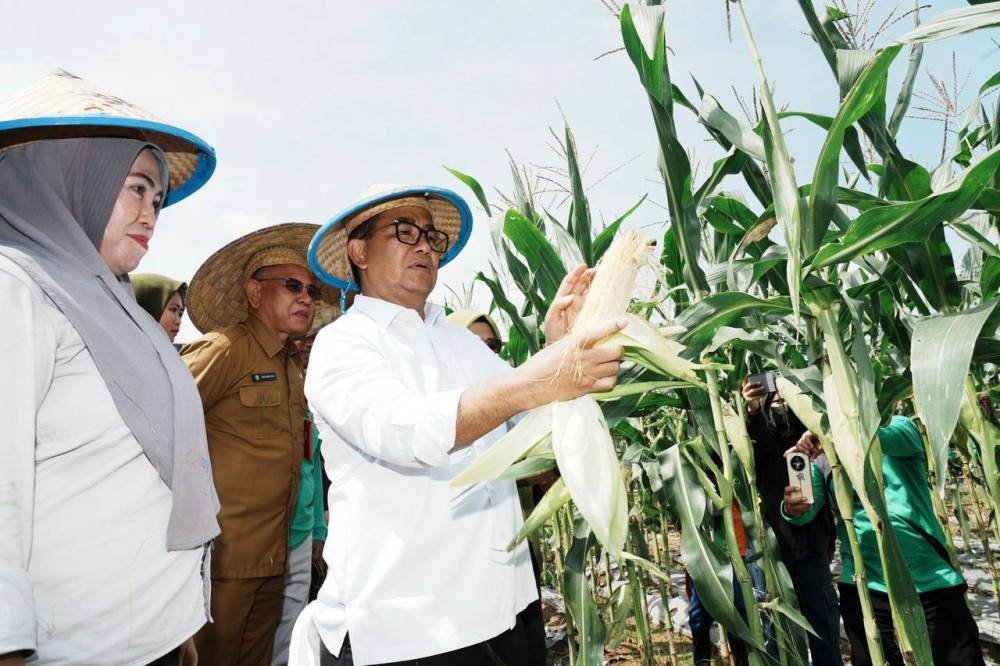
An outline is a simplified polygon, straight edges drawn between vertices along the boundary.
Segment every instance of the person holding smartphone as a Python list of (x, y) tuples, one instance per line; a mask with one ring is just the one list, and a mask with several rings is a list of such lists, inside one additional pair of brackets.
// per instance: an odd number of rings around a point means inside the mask
[[(774, 532), (783, 561), (791, 577), (802, 613), (808, 619), (817, 635), (807, 634), (813, 664), (817, 666), (841, 666), (843, 662), (840, 650), (840, 617), (837, 595), (830, 570), (830, 558), (835, 545), (834, 517), (828, 505), (800, 524), (793, 524), (783, 519), (781, 506), (790, 482), (784, 453), (797, 442), (806, 429), (788, 407), (776, 389), (773, 373), (766, 372), (748, 377), (742, 391), (746, 404), (745, 416), (748, 433), (753, 443), (757, 486), (767, 523)], [(823, 454), (813, 462), (827, 478), (830, 473), (829, 463)]]
[[(877, 430), (882, 452), (882, 468), (889, 518), (917, 590), (925, 616), (934, 665), (939, 666), (975, 666), (984, 664), (978, 628), (965, 599), (967, 586), (961, 573), (954, 568), (944, 545), (944, 533), (934, 513), (927, 483), (927, 463), (923, 440), (915, 423), (904, 416), (893, 416), (887, 425)], [(895, 639), (892, 615), (876, 537), (870, 517), (856, 493), (851, 510), (859, 543), (875, 621), (880, 633), (885, 661), (892, 666), (903, 666), (904, 660)], [(866, 639), (860, 598), (854, 579), (857, 564), (847, 543), (846, 529), (842, 520), (839, 526), (843, 566), (839, 582), (841, 609), (846, 633), (851, 645), (851, 662), (856, 666), (873, 664)], [(815, 501), (809, 507), (787, 487), (782, 512), (789, 524), (806, 523), (835, 500), (831, 484), (813, 467), (812, 479)], [(813, 433), (805, 432), (793, 448), (816, 460), (822, 453), (822, 443)], [(838, 507), (842, 516), (847, 507)]]

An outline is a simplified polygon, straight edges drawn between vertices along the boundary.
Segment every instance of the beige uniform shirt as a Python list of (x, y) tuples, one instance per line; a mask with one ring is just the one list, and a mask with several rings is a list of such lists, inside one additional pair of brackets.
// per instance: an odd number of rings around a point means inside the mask
[(212, 577), (225, 579), (276, 576), (285, 573), (290, 519), (294, 512), (305, 442), (304, 372), (300, 357), (292, 342), (281, 343), (259, 320), (250, 315), (243, 323), (211, 332), (182, 348), (181, 355), (193, 374), (203, 402), (211, 462), (222, 509), (218, 516), (222, 532), (216, 541), (212, 557)]

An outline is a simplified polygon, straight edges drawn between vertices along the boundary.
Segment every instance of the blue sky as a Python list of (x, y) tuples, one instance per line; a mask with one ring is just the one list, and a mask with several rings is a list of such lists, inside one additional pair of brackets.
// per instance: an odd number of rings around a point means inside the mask
[[(593, 59), (621, 44), (616, 20), (599, 0), (442, 0), (362, 2), (198, 2), (178, 0), (167, 5), (97, 1), (74, 3), (37, 0), (5, 8), (6, 23), (23, 27), (8, 32), (0, 62), (0, 97), (7, 97), (60, 66), (206, 139), (219, 153), (216, 175), (201, 192), (163, 213), (148, 255), (139, 269), (187, 279), (214, 250), (235, 237), (261, 227), (287, 221), (325, 222), (372, 183), (422, 183), (450, 186), (467, 195), (465, 187), (441, 168), (445, 164), (475, 176), (489, 189), (511, 190), (506, 150), (520, 163), (559, 165), (548, 127), (562, 131), (561, 108), (574, 130), (590, 185), (620, 164), (634, 160), (590, 189), (594, 219), (612, 220), (648, 192), (651, 200), (634, 215), (634, 224), (656, 228), (664, 219), (662, 188), (657, 185), (655, 137), (644, 93), (624, 52)], [(741, 32), (735, 23), (732, 43), (727, 40), (723, 0), (666, 0), (673, 79), (693, 98), (692, 76), (740, 117), (731, 86), (747, 99), (758, 79)], [(753, 0), (745, 5), (780, 106), (833, 115), (838, 90), (793, 0)], [(984, 33), (928, 44), (918, 89), (931, 91), (926, 69), (950, 80), (952, 51), (956, 53), (960, 82), (969, 73), (964, 99), (970, 101), (981, 83), (1000, 67), (1000, 49)], [(476, 206), (476, 227), (469, 248), (441, 273), (439, 300), (448, 286), (458, 291), (491, 260), (487, 218)], [(937, 123), (907, 119), (900, 141), (916, 160), (936, 166), (941, 130)], [(788, 140), (804, 183), (823, 135), (806, 124), (791, 122)], [(705, 170), (718, 155), (694, 119), (682, 113), (681, 138)], [(928, 17), (965, 2), (937, 0), (922, 12)], [(905, 33), (911, 25), (908, 19), (890, 28), (884, 40)], [(880, 21), (896, 3), (878, 0), (874, 14)], [(187, 322), (178, 340), (192, 340), (197, 331)], [(893, 67), (896, 81), (905, 67), (905, 53)]]

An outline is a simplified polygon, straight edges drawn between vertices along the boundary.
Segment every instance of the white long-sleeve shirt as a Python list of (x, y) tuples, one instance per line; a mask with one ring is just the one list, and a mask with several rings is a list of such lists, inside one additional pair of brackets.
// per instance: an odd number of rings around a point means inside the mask
[(180, 645), (203, 625), (206, 619), (201, 568), (203, 549), (167, 553), (166, 531), (172, 495), (121, 418), (88, 350), (70, 322), (20, 267), (0, 255), (0, 491), (0, 654), (22, 650), (36, 651), (26, 663), (55, 664), (146, 664)]
[(450, 488), (450, 480), (507, 431), (503, 424), (466, 448), (449, 454), (454, 445), (459, 398), (464, 390), (511, 370), (465, 328), (446, 323), (442, 308), (428, 303), (423, 320), (416, 311), (360, 295), (348, 313), (320, 332), (312, 351), (305, 391), (322, 440), (322, 452), (331, 485), (329, 496), (330, 521), (324, 556), (330, 568), (313, 614), (322, 641), (336, 655), (349, 632), (355, 664), (391, 662), (439, 654), (484, 641), (514, 627), (516, 614), (537, 597), (527, 545), (523, 542), (511, 554), (505, 550), (523, 521), (514, 481), (495, 481), (471, 490)]

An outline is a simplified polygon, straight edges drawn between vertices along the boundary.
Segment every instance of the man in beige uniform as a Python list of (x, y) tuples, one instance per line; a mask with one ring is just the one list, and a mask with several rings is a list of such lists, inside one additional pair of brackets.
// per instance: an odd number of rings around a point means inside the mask
[(195, 635), (201, 662), (215, 666), (269, 664), (281, 610), (288, 549), (288, 528), (296, 500), (304, 447), (305, 405), (302, 362), (290, 337), (307, 332), (319, 302), (336, 303), (334, 290), (322, 288), (306, 266), (306, 247), (317, 225), (286, 224), (256, 232), (231, 243), (207, 260), (192, 279), (188, 300), (193, 323), (208, 334), (182, 348), (182, 357), (194, 375), (203, 403), (211, 459), (222, 508), (219, 517), (222, 532), (212, 553), (212, 622)]

